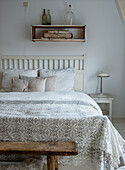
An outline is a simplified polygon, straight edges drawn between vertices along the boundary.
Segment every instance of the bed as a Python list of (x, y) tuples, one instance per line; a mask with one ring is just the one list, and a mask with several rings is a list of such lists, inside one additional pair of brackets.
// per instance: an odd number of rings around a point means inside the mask
[[(124, 158), (124, 148), (125, 142), (107, 117), (102, 115), (101, 109), (99, 107), (92, 98), (85, 94), (86, 88), (86, 70), (87, 72), (86, 56), (1, 56), (1, 71), (8, 69), (24, 69), (33, 70), (37, 69), (41, 70), (42, 74), (44, 69), (51, 70), (63, 71), (59, 77), (59, 81), (63, 76), (63, 74), (68, 75), (72, 69), (74, 73), (74, 88), (71, 90), (69, 86), (64, 89), (65, 83), (63, 79), (61, 86), (56, 86), (56, 91), (36, 92), (26, 91), (20, 92), (16, 91), (12, 92), (0, 92), (0, 140), (3, 141), (69, 141), (76, 141), (78, 144), (79, 155), (74, 157), (59, 158), (59, 162), (61, 165), (65, 165), (63, 169), (73, 169), (72, 164), (76, 169), (95, 170), (110, 170), (118, 167), (120, 163), (120, 158)], [(22, 161), (28, 157), (22, 156), (10, 156), (0, 155), (0, 161)], [(71, 77), (69, 75), (70, 80), (67, 78), (66, 84), (71, 85)], [(43, 162), (46, 162), (45, 157), (36, 157)], [(49, 75), (47, 70), (47, 72), (45, 76)], [(63, 91), (59, 89), (63, 87)], [(56, 78), (58, 77), (58, 72)], [(29, 72), (29, 76), (31, 76)]]

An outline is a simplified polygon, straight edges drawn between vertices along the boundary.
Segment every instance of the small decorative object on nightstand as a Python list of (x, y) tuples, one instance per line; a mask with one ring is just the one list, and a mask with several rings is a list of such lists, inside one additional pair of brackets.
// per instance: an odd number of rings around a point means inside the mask
[[(111, 121), (112, 119), (112, 102), (114, 98), (109, 94), (104, 94), (106, 95), (101, 97), (101, 94), (100, 96), (97, 94), (90, 94), (90, 98), (91, 96), (96, 102), (96, 103), (100, 104), (99, 105), (102, 110), (103, 114), (108, 116)], [(105, 105), (107, 106), (104, 106)]]

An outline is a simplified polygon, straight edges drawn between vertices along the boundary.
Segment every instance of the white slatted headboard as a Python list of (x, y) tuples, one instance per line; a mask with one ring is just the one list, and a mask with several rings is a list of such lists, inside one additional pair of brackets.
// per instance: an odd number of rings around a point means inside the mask
[(84, 56), (1, 56), (0, 61), (0, 72), (5, 69), (38, 69), (36, 68), (45, 69), (61, 69), (70, 68), (74, 67), (77, 71), (76, 70), (75, 81), (75, 90), (83, 91), (86, 92), (86, 75), (87, 65), (86, 61), (87, 59), (86, 55), (82, 55)]

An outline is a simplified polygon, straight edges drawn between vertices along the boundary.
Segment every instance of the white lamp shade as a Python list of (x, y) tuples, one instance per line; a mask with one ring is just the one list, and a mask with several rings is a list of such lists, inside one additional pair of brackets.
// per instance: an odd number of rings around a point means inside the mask
[(102, 72), (102, 73), (97, 74), (97, 77), (109, 77), (111, 76), (107, 73)]

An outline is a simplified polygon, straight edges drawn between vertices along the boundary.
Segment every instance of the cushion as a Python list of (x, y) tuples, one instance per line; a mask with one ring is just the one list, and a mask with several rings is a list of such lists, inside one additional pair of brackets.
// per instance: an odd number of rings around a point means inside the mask
[[(55, 86), (56, 76), (53, 76), (49, 77), (42, 77), (45, 78), (46, 78), (45, 91), (55, 91)], [(28, 76), (19, 75), (19, 78), (27, 80), (29, 80), (34, 79), (32, 78), (34, 77), (26, 77)], [(41, 77), (35, 77), (34, 78), (39, 79), (41, 78)]]
[(28, 83), (30, 83), (26, 80), (15, 78), (17, 79), (12, 79), (12, 91), (15, 92), (24, 92), (28, 91)]
[(60, 69), (53, 70), (49, 70), (43, 69), (44, 70), (39, 70), (40, 76), (41, 77), (45, 77), (56, 76), (55, 85), (55, 91), (68, 91), (73, 90), (74, 86), (74, 81), (75, 69), (69, 68), (67, 69), (62, 69), (58, 70)]
[(43, 77), (48, 79), (46, 81), (45, 91), (55, 91), (55, 88), (56, 76), (51, 76), (49, 77)]
[(28, 91), (31, 92), (44, 92), (45, 90), (45, 86), (46, 78), (42, 78), (44, 79), (31, 79), (29, 80)]
[(15, 92), (44, 92), (45, 90), (45, 85), (46, 79), (44, 78), (38, 79), (34, 78), (25, 80), (26, 79), (22, 79), (16, 78), (12, 80), (12, 91)]
[(7, 69), (9, 70), (4, 70), (3, 72), (2, 87), (3, 88), (7, 89), (11, 89), (12, 87), (12, 78), (18, 78), (19, 76), (19, 74), (26, 76), (34, 77), (37, 76), (37, 70), (31, 70), (17, 69)]

